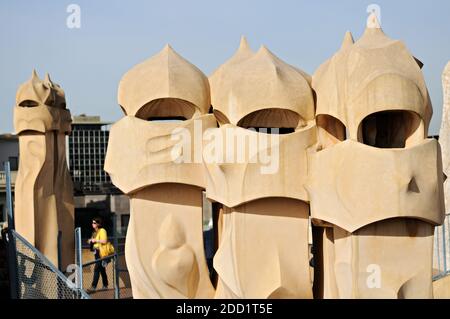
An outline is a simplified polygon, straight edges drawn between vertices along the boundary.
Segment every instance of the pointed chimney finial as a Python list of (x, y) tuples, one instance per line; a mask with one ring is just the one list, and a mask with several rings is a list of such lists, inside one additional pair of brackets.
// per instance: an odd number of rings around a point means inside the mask
[(52, 84), (52, 82), (50, 76), (48, 72), (46, 72), (45, 75), (44, 82)]
[(239, 49), (248, 49), (249, 47), (248, 41), (247, 40), (245, 36), (243, 35), (242, 34), (240, 41)]
[(33, 69), (32, 73), (31, 80), (40, 80), (40, 79), (37, 73), (36, 69)]
[(354, 44), (354, 40), (351, 32), (349, 31), (347, 31), (344, 37), (344, 39), (341, 46), (341, 49), (345, 49), (353, 45)]

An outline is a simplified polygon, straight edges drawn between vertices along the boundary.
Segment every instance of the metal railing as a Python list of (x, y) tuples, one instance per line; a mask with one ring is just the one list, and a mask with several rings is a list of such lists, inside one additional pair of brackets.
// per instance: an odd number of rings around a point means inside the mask
[[(128, 271), (126, 266), (124, 253), (116, 253), (113, 255), (99, 259), (90, 261), (82, 264), (82, 288), (94, 299), (132, 299), (131, 284)], [(92, 285), (95, 273), (95, 267), (104, 266), (108, 282), (108, 286), (104, 288), (102, 276), (100, 274), (96, 289), (92, 290)]]
[(435, 228), (434, 243), (434, 247), (433, 268), (434, 272), (433, 275), (433, 279), (436, 280), (441, 278), (450, 274), (450, 214), (447, 214), (444, 221), (443, 225), (439, 226)]
[(69, 279), (60, 271), (40, 252), (23, 237), (13, 230), (8, 230), (6, 238), (8, 245), (8, 255), (12, 294), (12, 298), (25, 299), (90, 299), (89, 295), (82, 289)]
[[(107, 299), (120, 299), (120, 290), (115, 277), (117, 276), (116, 269), (117, 255), (116, 254), (88, 262), (82, 265), (82, 286), (92, 298)], [(92, 290), (92, 285), (96, 270), (100, 272), (100, 267), (104, 268), (106, 276), (107, 283), (103, 282), (103, 278), (104, 279), (100, 273), (98, 275), (99, 277), (98, 284), (95, 290)]]
[[(5, 189), (7, 184), (8, 184), (7, 178), (10, 178), (10, 183), (11, 187), (14, 187), (17, 176), (17, 171), (9, 171), (10, 177), (8, 177), (8, 172), (7, 174), (6, 170), (2, 170), (4, 171), (0, 171), (0, 190), (4, 190)], [(10, 163), (8, 162), (7, 162), (8, 164)]]
[[(131, 288), (131, 284), (126, 264), (124, 250), (123, 238), (115, 237), (109, 237), (115, 248), (115, 254), (95, 260), (94, 253), (90, 251), (90, 247), (87, 243), (87, 239), (81, 239), (81, 231), (78, 227), (75, 232), (76, 234), (76, 256), (80, 256), (77, 262), (79, 269), (81, 269), (81, 278), (82, 288), (94, 299), (117, 299), (132, 298)], [(108, 283), (108, 287), (104, 287), (102, 275), (98, 274), (99, 278), (96, 289), (92, 289), (93, 281), (97, 267), (97, 272), (101, 271), (100, 267), (104, 267)], [(89, 259), (85, 263), (83, 259)]]

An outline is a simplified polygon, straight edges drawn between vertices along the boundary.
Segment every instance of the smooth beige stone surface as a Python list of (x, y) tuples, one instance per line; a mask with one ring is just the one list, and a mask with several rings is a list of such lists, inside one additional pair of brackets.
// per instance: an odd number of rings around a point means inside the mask
[(335, 258), (334, 266), (339, 298), (357, 298), (368, 299), (389, 298), (410, 299), (433, 298), (432, 289), (432, 263), (434, 226), (428, 223), (412, 219), (398, 219), (389, 220), (371, 224), (353, 233), (349, 233), (339, 228), (334, 228)]
[[(143, 112), (149, 116), (180, 116), (187, 115), (186, 118), (190, 118), (194, 113), (197, 115), (207, 113), (210, 107), (210, 100), (209, 85), (207, 77), (196, 67), (190, 63), (173, 50), (168, 44), (160, 53), (135, 66), (124, 75), (120, 82), (118, 92), (118, 102), (123, 109), (126, 115), (139, 117)], [(164, 98), (171, 98), (172, 100), (163, 102), (164, 105), (159, 105)]]
[(74, 262), (74, 219), (73, 186), (66, 162), (65, 135), (70, 132), (70, 113), (65, 104), (64, 91), (56, 84), (51, 81), (48, 75), (42, 81), (34, 71), (31, 78), (20, 87), (17, 93), (14, 115), (15, 128), (19, 136), (19, 144), (20, 156), (19, 169), (15, 189), (15, 216), (16, 230), (46, 256), (54, 265), (58, 265), (57, 245), (58, 231), (62, 231), (62, 253), (61, 260), (63, 269)]
[(314, 237), (314, 248), (315, 252), (314, 257), (314, 298), (319, 299), (337, 299), (339, 296), (334, 268), (335, 259), (334, 236), (334, 231), (333, 227), (316, 227), (313, 229)]
[(379, 28), (367, 28), (361, 38), (356, 43), (352, 44), (351, 35), (346, 35), (342, 47), (334, 56), (319, 67), (314, 74), (312, 84), (317, 96), (316, 116), (321, 115), (326, 115), (334, 117), (346, 126), (349, 133), (348, 139), (361, 140), (359, 129), (362, 120), (371, 114), (384, 111), (401, 110), (414, 112), (422, 119), (422, 123), (415, 125), (411, 130), (419, 136), (416, 138), (426, 138), (426, 133), (432, 113), (432, 109), (423, 75), (417, 62), (401, 41), (389, 39)]
[(14, 107), (14, 125), (16, 133), (19, 134), (24, 131), (29, 130), (43, 133), (54, 130), (63, 133), (69, 134), (71, 131), (71, 116), (70, 111), (66, 109), (65, 94), (58, 84), (52, 82), (47, 73), (45, 80), (41, 80), (35, 71), (33, 71), (31, 79), (20, 86), (16, 94), (16, 99), (17, 105), (22, 107)]
[[(432, 271), (434, 227), (444, 221), (444, 208), (442, 184), (442, 165), (439, 144), (433, 140), (426, 140), (427, 132), (432, 110), (420, 63), (407, 50), (403, 43), (388, 38), (379, 27), (367, 28), (361, 39), (354, 43), (351, 34), (347, 33), (340, 50), (317, 70), (313, 77), (312, 85), (317, 94), (317, 108), (316, 115), (319, 142), (315, 153), (311, 151), (309, 159), (310, 167), (307, 186), (311, 200), (311, 214), (316, 225), (329, 227), (322, 236), (321, 258), (324, 269), (319, 296), (337, 298), (432, 298)], [(380, 286), (372, 287), (378, 275)]]
[(73, 183), (66, 160), (67, 156), (66, 149), (66, 136), (63, 134), (58, 134), (55, 138), (55, 144), (57, 144), (57, 165), (54, 166), (55, 171), (54, 180), (54, 189), (56, 200), (58, 219), (58, 225), (59, 229), (62, 233), (61, 249), (63, 253), (61, 257), (62, 268), (66, 269), (68, 265), (74, 263), (74, 231), (75, 225), (73, 189)]
[[(125, 193), (131, 193), (139, 190), (147, 186), (162, 183), (176, 183), (199, 186), (204, 188), (206, 183), (202, 163), (202, 137), (206, 129), (216, 127), (216, 122), (212, 114), (207, 114), (181, 122), (156, 122), (146, 121), (130, 116), (126, 116), (113, 125), (110, 131), (110, 140), (105, 160), (105, 169), (109, 174), (114, 184)], [(189, 131), (189, 139), (185, 139), (186, 145), (200, 145), (200, 147), (187, 147), (177, 152), (177, 147), (182, 137), (174, 133), (177, 129)], [(175, 163), (176, 159), (189, 155), (190, 163)], [(201, 139), (196, 141), (196, 133)], [(128, 146), (124, 152), (124, 145)]]
[[(348, 232), (338, 227), (330, 228), (324, 228), (321, 234), (323, 238), (320, 266), (321, 276), (319, 286), (320, 290), (316, 297), (327, 299), (397, 299), (433, 298), (431, 286), (432, 268), (432, 261), (434, 226), (418, 220), (410, 219), (392, 219), (371, 224), (353, 233)], [(417, 251), (421, 254), (421, 258), (417, 258)]]
[[(254, 53), (249, 46), (246, 38), (242, 35), (239, 48), (233, 56), (223, 64), (218, 67), (209, 78), (209, 80), (211, 91), (211, 103), (214, 107), (214, 113), (220, 125), (229, 123), (230, 120), (224, 114), (228, 114), (228, 90), (222, 90), (224, 88), (233, 86), (233, 76), (239, 76), (239, 64), (252, 57)], [(236, 125), (237, 121), (232, 123)], [(231, 112), (235, 112), (232, 109)]]
[[(217, 70), (210, 78), (211, 86), (211, 93), (214, 110), (220, 124), (228, 123), (245, 127), (305, 127), (309, 121), (314, 120), (314, 101), (310, 83), (310, 76), (282, 61), (265, 47), (261, 47), (257, 53), (252, 54), (244, 39), (240, 47), (234, 56)], [(259, 112), (248, 117), (252, 112)]]
[(308, 221), (309, 207), (305, 202), (284, 198), (268, 198), (255, 201), (232, 208), (225, 208), (223, 216), (223, 229), (219, 248), (214, 258), (214, 267), (220, 277), (215, 298), (312, 298), (312, 286), (309, 268), (308, 237)]
[[(110, 175), (114, 184), (130, 197), (130, 222), (128, 227), (125, 252), (134, 298), (212, 298), (214, 293), (205, 258), (202, 231), (202, 192), (205, 185), (204, 171), (202, 165), (202, 134), (209, 127), (217, 127), (213, 115), (207, 115), (210, 105), (209, 85), (206, 76), (199, 70), (180, 56), (167, 45), (159, 54), (134, 67), (124, 75), (119, 86), (118, 100), (127, 116), (112, 126), (104, 168)], [(172, 121), (180, 117), (187, 119), (183, 121)], [(169, 117), (170, 121), (161, 121)]]
[(202, 201), (201, 190), (196, 187), (178, 184), (162, 184), (150, 186), (131, 196), (131, 217), (127, 233), (126, 246), (126, 258), (132, 286), (133, 298), (213, 298), (214, 290), (209, 279), (209, 275), (205, 260), (202, 233)]
[[(215, 162), (208, 160), (208, 143), (204, 144), (204, 161), (208, 174), (206, 191), (207, 197), (224, 205), (222, 226), (219, 247), (214, 259), (214, 267), (219, 277), (215, 298), (312, 298), (312, 285), (309, 263), (308, 239), (309, 215), (308, 197), (303, 185), (307, 175), (307, 149), (316, 143), (316, 128), (314, 122), (314, 104), (309, 75), (283, 62), (263, 46), (256, 54), (251, 53), (244, 38), (236, 54), (210, 77), (214, 113), (221, 127), (210, 132), (216, 133), (221, 141), (225, 157)], [(253, 127), (272, 128), (292, 128), (294, 133), (275, 136), (245, 129)], [(266, 175), (263, 169), (266, 164), (259, 156), (266, 151), (276, 157), (277, 168)], [(236, 140), (232, 145), (227, 132)], [(261, 147), (260, 138), (266, 138)], [(235, 159), (228, 162), (228, 156)]]
[[(281, 135), (271, 135), (248, 130), (228, 124), (216, 129), (220, 134), (217, 138), (222, 138), (223, 154), (227, 155), (227, 152), (235, 154), (242, 153), (241, 161), (237, 162), (238, 155), (234, 156), (236, 160), (223, 163), (208, 162), (205, 159), (205, 165), (207, 172), (207, 181), (206, 194), (209, 199), (219, 202), (229, 207), (234, 207), (240, 204), (263, 198), (276, 197), (290, 198), (308, 201), (309, 197), (304, 186), (307, 176), (307, 149), (316, 143), (316, 126), (312, 125), (291, 134)], [(265, 160), (261, 154), (276, 154), (272, 159), (278, 164), (271, 164), (269, 159)], [(208, 141), (204, 141), (204, 152), (208, 151)], [(264, 144), (258, 149), (254, 146), (259, 142)], [(231, 146), (230, 136), (235, 140)], [(231, 131), (227, 137), (227, 130)]]
[(336, 225), (348, 231), (353, 232), (369, 224), (379, 221), (397, 217), (403, 217), (420, 219), (435, 225), (442, 224), (444, 208), (439, 146), (437, 141), (429, 138), (416, 146), (405, 149), (379, 149), (349, 140), (314, 154), (311, 158), (310, 167), (313, 174), (309, 175), (309, 182), (308, 189), (311, 195), (311, 217)]
[(450, 299), (450, 276), (446, 275), (448, 276), (446, 276), (435, 281), (433, 281), (433, 291), (434, 299)]

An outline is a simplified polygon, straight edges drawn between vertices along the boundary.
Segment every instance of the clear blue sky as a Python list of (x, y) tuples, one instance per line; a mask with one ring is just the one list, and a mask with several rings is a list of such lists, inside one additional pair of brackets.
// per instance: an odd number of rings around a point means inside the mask
[[(160, 51), (166, 43), (170, 43), (174, 49), (208, 75), (233, 54), (238, 45), (240, 36), (246, 35), (252, 48), (256, 50), (263, 43), (284, 61), (297, 66), (310, 74), (339, 48), (345, 31), (350, 30), (357, 40), (364, 30), (367, 17), (366, 9), (369, 4), (376, 3), (381, 7), (381, 18), (384, 32), (392, 38), (403, 40), (413, 54), (425, 63), (423, 71), (429, 88), (434, 110), (430, 134), (437, 134), (440, 126), (442, 107), (441, 73), (450, 57), (450, 0), (416, 1), (354, 1), (247, 1), (243, 0), (211, 1), (186, 1), (50, 0), (35, 1), (13, 0), (0, 0), (0, 132), (13, 132), (12, 115), (17, 87), (29, 78), (34, 67), (42, 77), (46, 71), (65, 89), (68, 105), (73, 114), (87, 113), (93, 115), (101, 115), (104, 120), (117, 121), (122, 115), (116, 100), (118, 81), (129, 68)], [(66, 9), (71, 2), (81, 6), (81, 29), (69, 29), (66, 25), (67, 14)]]

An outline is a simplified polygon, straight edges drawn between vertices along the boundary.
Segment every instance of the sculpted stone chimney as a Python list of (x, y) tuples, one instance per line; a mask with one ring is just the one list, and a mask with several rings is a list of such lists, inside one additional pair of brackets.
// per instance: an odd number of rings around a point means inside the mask
[(217, 126), (213, 114), (207, 114), (210, 107), (210, 96), (208, 79), (200, 70), (176, 53), (170, 46), (166, 46), (160, 53), (133, 68), (124, 75), (119, 85), (118, 100), (125, 114), (123, 118), (112, 126), (105, 163), (105, 170), (109, 173), (114, 184), (130, 197), (131, 214), (126, 239), (126, 259), (131, 281), (134, 298), (210, 298), (215, 294), (210, 280), (205, 257), (202, 233), (202, 193), (206, 183), (202, 164), (201, 141), (203, 130)]
[(221, 158), (209, 154), (208, 142), (204, 149), (204, 162), (208, 172), (206, 192), (208, 198), (223, 205), (219, 248), (214, 258), (214, 267), (219, 277), (216, 298), (312, 298), (312, 279), (310, 273), (308, 239), (309, 198), (304, 185), (307, 175), (307, 149), (316, 143), (316, 130), (314, 118), (314, 99), (308, 75), (281, 60), (263, 46), (257, 53), (251, 52), (244, 38), (239, 49), (232, 58), (216, 70), (210, 78), (213, 109), (220, 127), (209, 131), (213, 137), (222, 141)]
[(31, 78), (19, 87), (16, 97), (16, 104), (14, 108), (14, 128), (19, 137), (19, 148), (20, 158), (18, 174), (15, 189), (15, 218), (16, 230), (47, 257), (54, 265), (58, 265), (58, 232), (62, 231), (62, 253), (61, 260), (63, 269), (74, 262), (74, 219), (73, 186), (66, 162), (66, 135), (71, 133), (71, 117), (70, 112), (66, 107), (65, 94), (59, 85), (51, 81), (48, 73), (42, 81), (34, 70)]
[(388, 38), (376, 22), (372, 27), (366, 29), (364, 34), (355, 44), (348, 33), (340, 50), (320, 67), (313, 76), (312, 86), (317, 95), (316, 119), (319, 133), (319, 143), (316, 152), (310, 155), (310, 172), (308, 178), (308, 189), (311, 201), (311, 215), (315, 224), (322, 227), (321, 240), (322, 264), (317, 266), (323, 269), (323, 287), (322, 296), (326, 298), (432, 298), (432, 268), (434, 227), (443, 223), (444, 213), (442, 168), (440, 148), (436, 140), (427, 138), (428, 128), (432, 110), (428, 92), (418, 60), (413, 57), (402, 42)]

